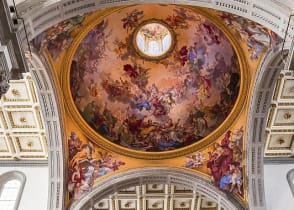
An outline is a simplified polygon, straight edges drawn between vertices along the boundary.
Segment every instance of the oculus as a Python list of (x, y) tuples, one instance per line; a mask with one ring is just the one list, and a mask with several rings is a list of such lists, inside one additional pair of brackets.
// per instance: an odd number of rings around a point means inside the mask
[(173, 42), (174, 39), (171, 30), (163, 21), (157, 20), (148, 20), (139, 25), (135, 33), (133, 43), (135, 48), (136, 48), (137, 53), (146, 58), (152, 59), (160, 59), (166, 56), (165, 55), (172, 50)]

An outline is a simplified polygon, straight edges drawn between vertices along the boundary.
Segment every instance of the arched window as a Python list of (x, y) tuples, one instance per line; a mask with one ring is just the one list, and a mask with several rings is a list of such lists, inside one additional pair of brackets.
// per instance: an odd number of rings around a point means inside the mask
[(0, 176), (0, 210), (16, 210), (18, 207), (19, 203), (26, 179), (24, 174), (22, 172), (14, 171), (10, 171)]
[(294, 169), (291, 169), (287, 174), (287, 179), (290, 186), (291, 192), (292, 190), (293, 198), (294, 196)]

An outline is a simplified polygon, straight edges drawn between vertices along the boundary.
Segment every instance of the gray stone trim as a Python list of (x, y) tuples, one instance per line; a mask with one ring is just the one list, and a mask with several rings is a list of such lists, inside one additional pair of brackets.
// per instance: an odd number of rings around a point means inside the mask
[(46, 160), (2, 160), (4, 159), (0, 160), (0, 167), (48, 167), (48, 161)]
[[(64, 0), (47, 2), (49, 1), (42, 1), (38, 4), (32, 0), (28, 0), (17, 5), (17, 9), (24, 19), (28, 34), (30, 40), (31, 40), (46, 29), (62, 21), (75, 16), (105, 8), (118, 6), (147, 3), (179, 4), (197, 6), (210, 8), (235, 14), (252, 20), (265, 26), (278, 34), (280, 36), (284, 38), (287, 27), (291, 9), (286, 10), (277, 3), (278, 2), (268, 1), (265, 5), (264, 1), (256, 0), (236, 0), (232, 1), (224, 0), (159, 0), (144, 0), (140, 1), (134, 0), (76, 0), (70, 1)], [(285, 49), (290, 47), (290, 42), (294, 34), (294, 27), (290, 27), (287, 32)], [(25, 38), (23, 28), (20, 27), (21, 37)], [(294, 22), (291, 22), (290, 26), (294, 26)]]
[(66, 166), (66, 160), (65, 153), (66, 147), (64, 142), (63, 123), (63, 116), (61, 112), (62, 108), (59, 102), (57, 101), (61, 101), (57, 92), (56, 88), (58, 87), (56, 83), (53, 78), (53, 72), (50, 67), (48, 63), (43, 56), (39, 57), (34, 52), (32, 55), (32, 59), (27, 61), (30, 63), (30, 71), (37, 91), (44, 122), (47, 137), (48, 141), (48, 154), (49, 176), (48, 210), (62, 210), (65, 206), (64, 202), (66, 197), (65, 194), (65, 185), (64, 181)]
[(16, 15), (9, 11), (8, 5), (6, 0), (1, 0), (0, 3), (0, 41), (1, 45), (8, 47), (9, 57), (13, 68), (8, 70), (10, 71), (6, 74), (9, 75), (9, 79), (18, 79), (22, 78), (22, 73), (28, 71), (28, 66), (27, 66), (24, 54), (22, 47), (22, 43), (23, 44), (19, 38), (18, 30), (17, 29), (18, 25), (14, 25), (11, 16)]
[(293, 158), (289, 157), (264, 157), (264, 164), (267, 165), (271, 165), (275, 164), (273, 165), (289, 164), (294, 164), (294, 158), (292, 157)]
[(215, 187), (207, 180), (201, 177), (194, 172), (187, 171), (187, 170), (171, 168), (165, 168), (161, 167), (159, 168), (153, 167), (151, 168), (140, 168), (118, 173), (102, 180), (99, 183), (95, 184), (92, 190), (84, 196), (73, 203), (72, 204), (69, 209), (72, 210), (90, 209), (92, 205), (98, 202), (102, 199), (120, 190), (133, 186), (139, 186), (145, 184), (163, 184), (178, 185), (186, 187), (185, 188), (193, 190), (207, 197), (221, 206), (227, 210), (246, 210), (230, 193), (226, 193), (220, 190)]
[(272, 50), (268, 52), (260, 65), (258, 74), (255, 81), (253, 93), (250, 99), (251, 102), (247, 122), (248, 125), (246, 135), (247, 143), (246, 147), (247, 151), (246, 171), (248, 187), (249, 209), (256, 210), (266, 210), (264, 186), (264, 173), (263, 168), (265, 129), (269, 108), (277, 78), (283, 66), (283, 59), (286, 58), (287, 54), (285, 55), (278, 50), (274, 51)]

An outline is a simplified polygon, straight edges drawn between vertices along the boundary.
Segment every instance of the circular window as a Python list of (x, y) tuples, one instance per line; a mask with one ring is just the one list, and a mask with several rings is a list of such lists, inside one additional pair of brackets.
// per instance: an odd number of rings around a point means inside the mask
[(144, 22), (139, 26), (135, 32), (134, 41), (135, 47), (138, 53), (142, 56), (149, 59), (161, 59), (167, 56), (170, 51), (172, 50), (173, 42), (173, 36), (171, 31), (167, 25), (164, 22), (156, 20), (149, 20)]

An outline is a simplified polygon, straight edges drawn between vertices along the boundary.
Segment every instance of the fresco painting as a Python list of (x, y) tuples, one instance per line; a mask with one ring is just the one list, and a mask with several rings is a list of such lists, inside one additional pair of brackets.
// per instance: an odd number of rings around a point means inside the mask
[(135, 9), (130, 12), (125, 13), (127, 14), (120, 20), (123, 22), (123, 28), (127, 30), (127, 32), (131, 31), (132, 30), (137, 26), (138, 26), (139, 22), (144, 16), (144, 12), (141, 10)]
[(80, 15), (64, 21), (52, 27), (38, 35), (37, 37), (33, 39), (32, 43), (34, 47), (38, 50), (45, 48), (47, 48), (52, 58), (55, 60), (58, 58), (61, 52), (69, 47), (73, 40), (74, 39), (73, 32), (81, 26), (84, 19), (86, 15)]
[(188, 159), (186, 161), (184, 165), (185, 168), (189, 168), (193, 169), (195, 168), (202, 167), (203, 165), (203, 163), (205, 159), (205, 155), (201, 152), (196, 152), (190, 156), (187, 156)]
[[(188, 9), (173, 5), (166, 5), (163, 13), (154, 14), (154, 5), (140, 5), (123, 9), (104, 18), (86, 35), (79, 45), (74, 55), (71, 66), (70, 81), (71, 93), (77, 109), (89, 126), (106, 139), (118, 145), (135, 150), (147, 151), (166, 151), (184, 147), (199, 141), (207, 136), (222, 124), (233, 108), (239, 93), (240, 81), (240, 69), (238, 60), (232, 45), (223, 32), (205, 17)], [(141, 57), (132, 46), (133, 32), (140, 23), (154, 18), (166, 22), (174, 21), (171, 25), (175, 35), (175, 49), (163, 60), (147, 60)], [(118, 18), (121, 22), (117, 22)]]
[(259, 59), (262, 53), (266, 48), (269, 49), (274, 49), (277, 44), (281, 41), (281, 38), (276, 34), (272, 31), (261, 25), (255, 22), (236, 15), (231, 14), (229, 13), (221, 12), (220, 11), (219, 16), (226, 25), (234, 30), (239, 34), (242, 39), (246, 41), (248, 47), (248, 51), (250, 55), (250, 59), (253, 61)]
[(94, 145), (89, 141), (82, 141), (76, 133), (72, 131), (68, 139), (69, 162), (68, 165), (68, 190), (70, 199), (78, 199), (86, 193), (91, 191), (93, 185), (96, 179), (102, 176), (111, 172), (119, 170), (122, 165), (126, 163), (118, 159), (115, 155), (108, 152)]
[(234, 131), (230, 130), (227, 131), (219, 142), (214, 143), (213, 148), (206, 153), (202, 152), (197, 152), (186, 158), (186, 162), (183, 166), (186, 168), (194, 169), (196, 170), (201, 167), (204, 168), (206, 167), (211, 175), (211, 180), (214, 185), (220, 189), (226, 191), (233, 193), (237, 193), (243, 196), (243, 179), (242, 175), (243, 167), (242, 157), (243, 145), (243, 135), (244, 131), (242, 126)]

